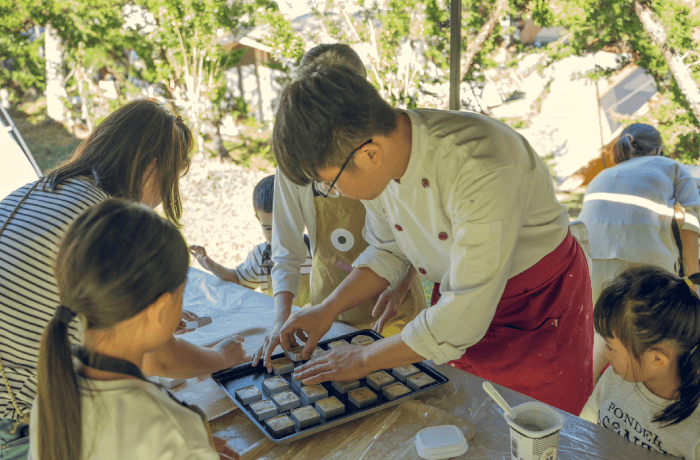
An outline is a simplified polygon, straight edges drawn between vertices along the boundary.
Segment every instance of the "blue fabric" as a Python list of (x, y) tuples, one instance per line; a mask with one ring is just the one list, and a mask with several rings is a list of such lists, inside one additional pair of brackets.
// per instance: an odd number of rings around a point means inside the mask
[(29, 446), (28, 425), (21, 423), (14, 434), (9, 433), (16, 420), (4, 418), (0, 420), (0, 460), (26, 460), (28, 456)]

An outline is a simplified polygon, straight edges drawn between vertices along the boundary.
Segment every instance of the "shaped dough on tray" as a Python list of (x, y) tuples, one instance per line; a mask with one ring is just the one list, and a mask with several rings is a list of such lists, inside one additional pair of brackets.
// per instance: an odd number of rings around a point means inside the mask
[(282, 412), (298, 407), (301, 405), (299, 397), (291, 391), (286, 391), (279, 393), (272, 396), (272, 399), (279, 409), (281, 413)]
[(259, 389), (254, 385), (246, 387), (242, 388), (235, 391), (236, 396), (242, 404), (246, 405), (262, 400), (262, 395)]
[(374, 339), (366, 335), (357, 335), (351, 339), (351, 344), (365, 346), (370, 344), (374, 342)]
[(251, 410), (255, 415), (258, 421), (262, 421), (273, 416), (278, 415), (278, 407), (270, 400), (264, 400), (253, 403), (249, 406)]
[(419, 373), (421, 371), (417, 367), (412, 364), (401, 366), (392, 369), (392, 374), (402, 382), (406, 382), (406, 379), (411, 376)]
[(364, 407), (376, 403), (378, 399), (376, 394), (368, 388), (364, 387), (350, 391), (348, 398), (349, 401), (359, 408), (363, 408)]
[(343, 414), (345, 411), (345, 405), (339, 401), (336, 397), (333, 396), (328, 398), (318, 401), (314, 404), (316, 409), (320, 415), (327, 419)]
[(277, 359), (271, 361), (272, 368), (275, 375), (281, 375), (289, 373), (294, 370), (294, 363), (288, 358), (285, 357)]
[(302, 402), (306, 405), (311, 404), (319, 400), (324, 399), (328, 397), (328, 392), (322, 385), (318, 384), (318, 385), (301, 386), (300, 391), (300, 395)]
[(277, 376), (269, 379), (263, 380), (262, 384), (263, 390), (267, 395), (273, 395), (285, 391), (289, 390), (289, 385), (285, 379), (281, 377)]
[(415, 375), (408, 378), (406, 382), (411, 389), (416, 390), (424, 388), (431, 385), (437, 382), (433, 378), (424, 373), (420, 373)]
[(276, 437), (280, 437), (286, 435), (291, 434), (295, 432), (295, 424), (293, 420), (286, 415), (280, 415), (275, 417), (268, 419), (266, 421), (267, 426), (272, 430)]
[(401, 396), (410, 393), (412, 390), (407, 387), (403, 384), (399, 382), (395, 383), (387, 386), (382, 389), (382, 395), (388, 400), (392, 401)]
[(347, 341), (343, 340), (338, 340), (328, 344), (330, 350), (334, 349), (349, 345), (349, 344)]
[(367, 384), (375, 390), (377, 391), (381, 391), (381, 389), (390, 384), (395, 382), (397, 380), (395, 378), (384, 371), (378, 371), (371, 374), (366, 377)]
[(306, 406), (292, 410), (290, 415), (298, 429), (303, 429), (309, 426), (315, 425), (320, 423), (320, 416), (318, 412), (311, 406)]
[(345, 394), (352, 390), (359, 388), (360, 384), (359, 380), (353, 380), (349, 381), (332, 381), (332, 387), (336, 389), (340, 394)]

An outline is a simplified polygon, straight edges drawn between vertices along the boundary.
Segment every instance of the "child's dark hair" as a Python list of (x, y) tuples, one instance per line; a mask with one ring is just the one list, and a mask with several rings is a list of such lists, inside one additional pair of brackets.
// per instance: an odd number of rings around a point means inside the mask
[(271, 175), (262, 179), (255, 187), (253, 193), (253, 205), (256, 212), (261, 211), (267, 213), (273, 213), (274, 183), (275, 175)]
[[(602, 292), (594, 308), (594, 329), (604, 338), (618, 338), (638, 362), (645, 351), (663, 342), (669, 342), (677, 351), (679, 380), (678, 399), (656, 415), (652, 421), (672, 425), (682, 421), (693, 413), (700, 400), (700, 322), (700, 299), (683, 279), (660, 268), (650, 266), (627, 269), (608, 284)], [(689, 277), (693, 283), (700, 283), (700, 273)]]
[(108, 199), (84, 211), (69, 227), (59, 247), (55, 268), (61, 306), (48, 324), (40, 347), (37, 389), (39, 457), (44, 460), (70, 460), (82, 458), (82, 422), (80, 397), (71, 356), (67, 321), (61, 314), (63, 308), (83, 317), (86, 328), (107, 329), (140, 313), (166, 292), (173, 292), (185, 281), (189, 264), (189, 253), (185, 242), (175, 224), (162, 218), (147, 206), (119, 199)]

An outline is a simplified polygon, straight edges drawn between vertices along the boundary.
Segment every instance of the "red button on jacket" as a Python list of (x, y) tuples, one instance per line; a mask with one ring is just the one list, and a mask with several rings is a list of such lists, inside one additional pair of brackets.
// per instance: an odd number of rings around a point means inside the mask
[(403, 230), (401, 226), (397, 224), (395, 226), (396, 230), (401, 231)]
[(419, 273), (421, 273), (423, 275), (427, 274), (427, 271), (425, 269), (421, 268), (418, 269)]
[(440, 232), (438, 236), (439, 239), (443, 241), (448, 239), (448, 234), (445, 232)]

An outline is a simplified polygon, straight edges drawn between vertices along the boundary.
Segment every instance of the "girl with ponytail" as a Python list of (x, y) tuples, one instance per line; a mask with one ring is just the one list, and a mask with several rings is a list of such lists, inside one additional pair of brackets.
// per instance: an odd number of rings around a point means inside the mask
[[(40, 348), (37, 397), (30, 419), (31, 457), (36, 460), (107, 460), (183, 458), (209, 460), (230, 459), (236, 455), (229, 449), (221, 454), (217, 453), (208, 426), (199, 413), (175, 400), (167, 391), (145, 379), (141, 371), (145, 355), (166, 343), (179, 325), (189, 260), (186, 243), (173, 223), (161, 218), (146, 206), (115, 199), (106, 199), (83, 213), (72, 223), (60, 245), (55, 266), (60, 302), (45, 331)], [(83, 325), (83, 344), (71, 346), (68, 325), (76, 315)]]
[(631, 268), (618, 275), (602, 292), (594, 308), (594, 323), (596, 331), (605, 339), (605, 353), (611, 364), (601, 378), (582, 412), (581, 417), (614, 431), (639, 446), (690, 460), (700, 460), (700, 299), (689, 285), (700, 283), (700, 272), (690, 276), (688, 281), (657, 267), (647, 266)]

